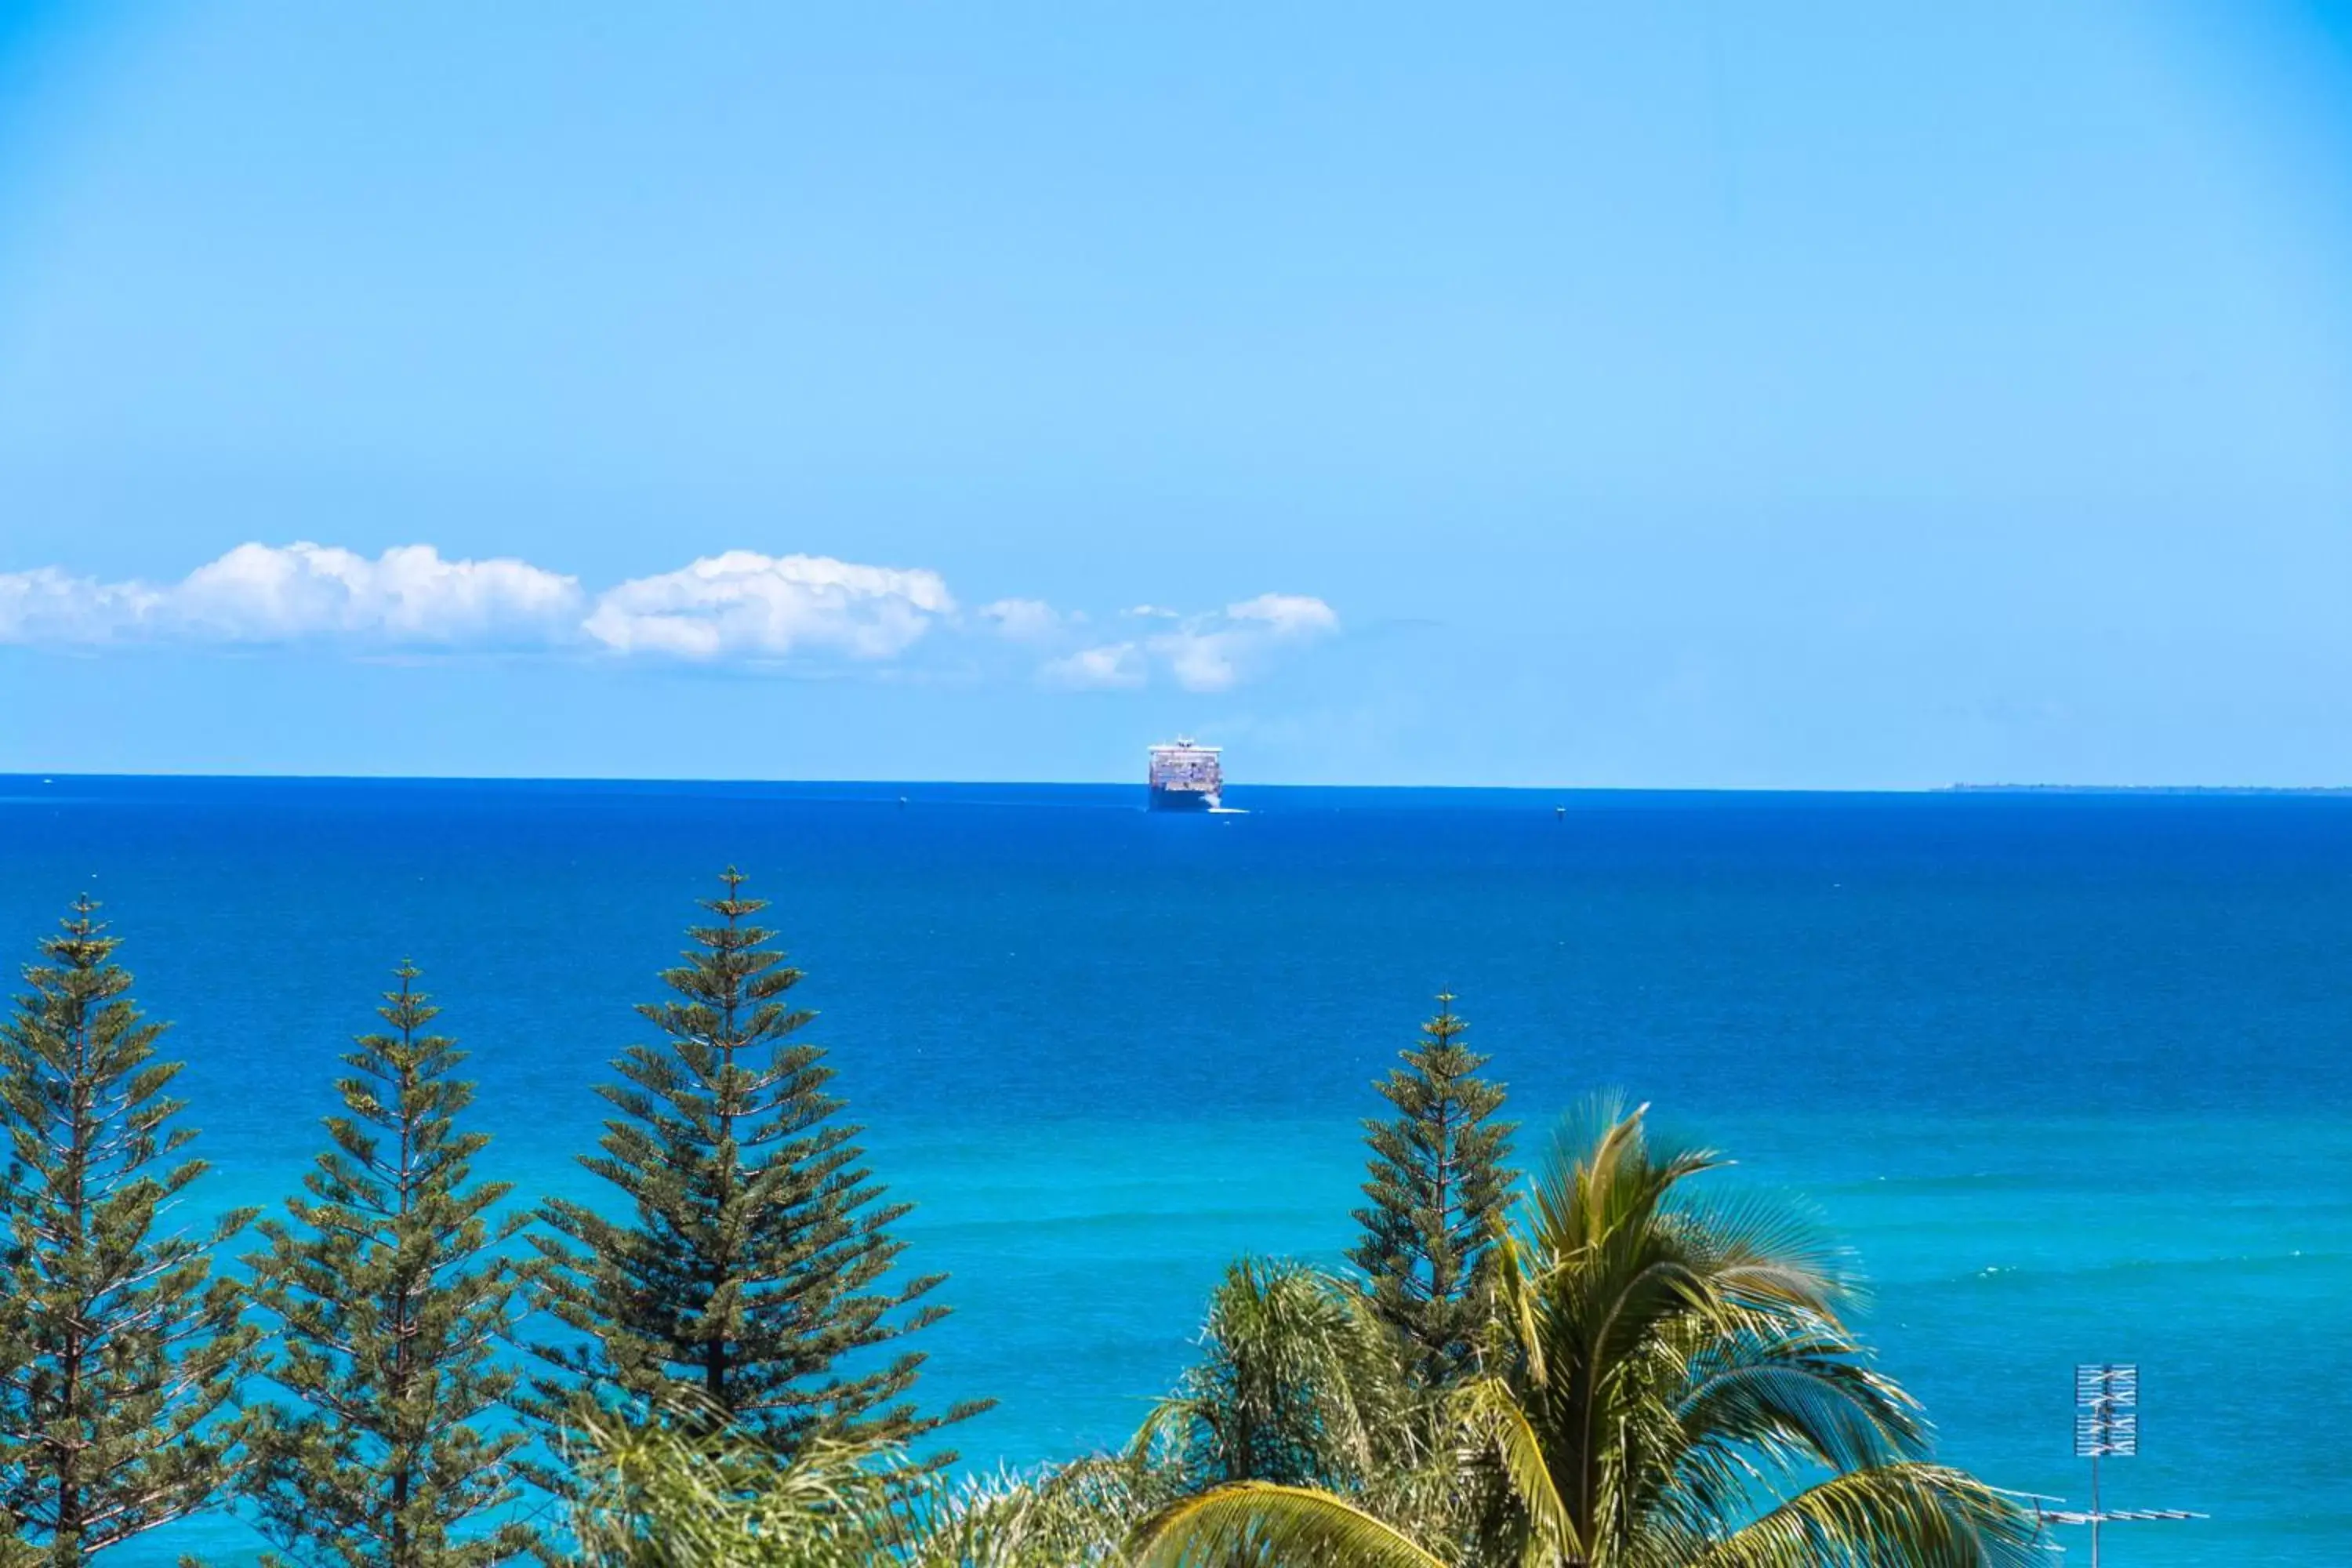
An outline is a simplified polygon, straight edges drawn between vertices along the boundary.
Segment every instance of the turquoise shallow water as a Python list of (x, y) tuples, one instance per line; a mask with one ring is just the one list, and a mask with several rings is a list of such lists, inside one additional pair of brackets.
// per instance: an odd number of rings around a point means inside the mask
[[(771, 897), (882, 1177), (919, 1207), (905, 1226), (915, 1266), (951, 1271), (927, 1389), (1002, 1401), (958, 1436), (971, 1461), (1024, 1463), (1120, 1439), (1182, 1363), (1203, 1290), (1242, 1249), (1332, 1258), (1347, 1239), (1370, 1080), (1450, 985), (1530, 1132), (1595, 1085), (1619, 1084), (1740, 1160), (1739, 1181), (1802, 1194), (1856, 1249), (1876, 1289), (1868, 1323), (1889, 1367), (1928, 1402), (1948, 1457), (2000, 1484), (2081, 1499), (2085, 1478), (2067, 1454), (2071, 1363), (2137, 1359), (2146, 1380), (2143, 1457), (2112, 1468), (2111, 1501), (2210, 1510), (2207, 1523), (2121, 1527), (2108, 1541), (2113, 1563), (2336, 1563), (2352, 1544), (2352, 1469), (2335, 1452), (2352, 1399), (2352, 803), (2327, 799), (1577, 795), (1456, 791), (1235, 790), (1249, 816), (1155, 818), (1113, 787), (378, 783), (0, 778), (0, 938), (20, 953), (81, 888), (106, 899), (151, 1010), (172, 1019), (216, 1203), (268, 1200), (299, 1178), (338, 1050), (392, 963), (413, 954), (472, 1050), (495, 1171), (535, 1190), (582, 1191), (569, 1157), (594, 1137), (597, 1080), (718, 865), (739, 861)], [(235, 1521), (209, 1521), (119, 1554), (132, 1568), (196, 1547), (233, 1563), (252, 1542)]]

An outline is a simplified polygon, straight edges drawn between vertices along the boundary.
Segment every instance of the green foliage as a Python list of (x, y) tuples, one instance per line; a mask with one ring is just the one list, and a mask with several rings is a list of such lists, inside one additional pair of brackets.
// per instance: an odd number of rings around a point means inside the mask
[(1118, 1568), (1129, 1562), (1123, 1544), (1152, 1510), (1174, 1497), (1172, 1473), (1129, 1458), (1096, 1458), (1056, 1467), (1028, 1476), (1003, 1476), (955, 1485), (930, 1477), (908, 1505), (909, 1524), (897, 1558), (908, 1568)]
[(581, 1397), (671, 1407), (687, 1390), (718, 1417), (789, 1456), (821, 1436), (838, 1443), (904, 1442), (986, 1406), (968, 1404), (927, 1419), (908, 1398), (923, 1355), (900, 1344), (947, 1310), (919, 1303), (943, 1277), (887, 1279), (904, 1247), (889, 1232), (909, 1205), (889, 1203), (864, 1168), (821, 1049), (794, 1038), (814, 1016), (786, 1004), (802, 975), (768, 945), (774, 933), (752, 922), (765, 902), (741, 896), (742, 876), (730, 868), (721, 898), (705, 902), (716, 922), (694, 928), (686, 963), (663, 975), (675, 998), (638, 1009), (666, 1037), (662, 1047), (632, 1046), (614, 1064), (623, 1081), (599, 1090), (617, 1112), (586, 1166), (631, 1200), (632, 1221), (618, 1223), (579, 1203), (549, 1202), (536, 1274), (546, 1306), (576, 1338), (540, 1348), (553, 1371), (533, 1382), (532, 1409), (545, 1420), (562, 1422)]
[(0, 1033), (0, 1113), (10, 1152), (0, 1270), (0, 1511), (50, 1564), (70, 1564), (206, 1505), (242, 1463), (238, 1445), (218, 1417), (254, 1360), (255, 1331), (239, 1323), (240, 1292), (211, 1273), (210, 1256), (251, 1217), (233, 1213), (204, 1237), (187, 1237), (167, 1215), (205, 1171), (204, 1161), (174, 1158), (196, 1134), (172, 1124), (184, 1104), (167, 1093), (180, 1066), (154, 1057), (162, 1026), (143, 1020), (93, 900), (84, 895), (24, 974), (26, 988)]
[(1137, 1454), (1173, 1467), (1180, 1490), (1189, 1493), (1243, 1479), (1356, 1491), (1413, 1471), (1424, 1458), (1415, 1445), (1430, 1429), (1431, 1401), (1412, 1384), (1394, 1337), (1363, 1297), (1339, 1280), (1298, 1265), (1245, 1258), (1233, 1264), (1213, 1294), (1200, 1338), (1202, 1357), (1185, 1373), (1175, 1394), (1153, 1409), (1139, 1436)]
[(1460, 1043), (1466, 1026), (1452, 1010), (1453, 995), (1441, 994), (1439, 1014), (1422, 1026), (1423, 1041), (1402, 1054), (1404, 1063), (1375, 1086), (1398, 1111), (1392, 1121), (1364, 1123), (1370, 1156), (1364, 1191), (1370, 1204), (1354, 1212), (1363, 1235), (1349, 1259), (1362, 1272), (1379, 1314), (1414, 1345), (1413, 1374), (1430, 1387), (1447, 1384), (1468, 1372), (1494, 1287), (1496, 1254), (1492, 1242), (1504, 1216), (1516, 1173), (1506, 1168), (1512, 1126), (1490, 1120), (1505, 1100), (1503, 1087), (1475, 1076), (1487, 1060)]
[(1127, 1562), (1122, 1543), (1155, 1503), (1171, 1496), (1150, 1470), (1123, 1459), (1087, 1459), (1030, 1476), (955, 1482), (909, 1462), (903, 1446), (816, 1437), (789, 1458), (715, 1423), (698, 1420), (690, 1407), (658, 1419), (625, 1419), (613, 1412), (590, 1412), (562, 1442), (567, 1459), (582, 1483), (571, 1512), (572, 1561), (585, 1568), (837, 1568), (883, 1563), (908, 1568), (1117, 1568)]
[[(290, 1556), (322, 1568), (489, 1568), (526, 1552), (584, 1568), (2000, 1568), (2034, 1560), (2032, 1522), (2000, 1494), (1932, 1459), (1920, 1412), (1848, 1331), (1843, 1257), (1782, 1208), (1706, 1194), (1718, 1156), (1652, 1138), (1643, 1112), (1607, 1102), (1559, 1139), (1517, 1210), (1506, 1213), (1509, 1131), (1448, 998), (1381, 1089), (1399, 1114), (1366, 1128), (1372, 1152), (1355, 1284), (1293, 1265), (1241, 1260), (1212, 1294), (1198, 1361), (1122, 1455), (962, 1484), (910, 1458), (909, 1443), (982, 1406), (924, 1416), (909, 1397), (922, 1358), (904, 1339), (937, 1319), (936, 1276), (897, 1280), (901, 1215), (866, 1171), (784, 963), (732, 870), (662, 1003), (639, 1009), (665, 1040), (622, 1055), (594, 1171), (630, 1200), (627, 1221), (552, 1201), (528, 1275), (569, 1335), (527, 1388), (495, 1352), (521, 1307), (522, 1277), (501, 1255), (524, 1222), (492, 1218), (509, 1189), (473, 1176), (486, 1135), (458, 1130), (472, 1090), (407, 965), (380, 1010), (387, 1029), (355, 1042), (325, 1152), (249, 1265), (279, 1348), (266, 1368), (287, 1399), (230, 1421), (230, 1395), (263, 1361), (236, 1287), (211, 1277), (209, 1255), (251, 1216), (230, 1215), (206, 1242), (157, 1229), (198, 1175), (163, 1063), (88, 899), (42, 950), (0, 1043), (0, 1568), (66, 1568), (238, 1485)], [(573, 1509), (557, 1543), (514, 1520), (523, 1438), (496, 1420), (509, 1402), (547, 1422), (565, 1468), (548, 1471)]]
[(563, 1442), (566, 1458), (580, 1485), (572, 1513), (572, 1561), (581, 1568), (857, 1568), (886, 1560), (904, 1537), (903, 1485), (893, 1446), (815, 1437), (789, 1458), (688, 1412), (686, 1419), (629, 1420), (609, 1412), (587, 1412)]
[(450, 1038), (426, 1031), (439, 1011), (414, 985), (419, 971), (404, 963), (378, 1011), (388, 1030), (357, 1038), (337, 1087), (345, 1111), (324, 1120), (329, 1143), (288, 1208), (292, 1223), (262, 1221), (268, 1248), (249, 1258), (255, 1300), (273, 1321), (278, 1352), (267, 1371), (294, 1402), (257, 1410), (248, 1426), (256, 1462), (245, 1488), (267, 1535), (303, 1561), (357, 1568), (485, 1568), (529, 1551), (533, 1532), (508, 1518), (523, 1493), (511, 1462), (524, 1437), (478, 1429), (504, 1407), (519, 1379), (495, 1358), (520, 1310), (520, 1281), (499, 1252), (526, 1220), (489, 1217), (511, 1184), (475, 1180), (472, 1165), (489, 1137), (457, 1128), (474, 1086), (454, 1076), (466, 1058)]
[(1602, 1105), (1587, 1136), (1563, 1136), (1538, 1180), (1498, 1269), (1496, 1308), (1482, 1334), (1483, 1373), (1445, 1395), (1455, 1484), (1396, 1496), (1240, 1481), (1161, 1510), (1137, 1533), (1136, 1554), (1147, 1564), (1388, 1563), (1569, 1568), (1976, 1567), (2035, 1561), (2032, 1522), (1997, 1492), (1927, 1458), (1926, 1428), (1911, 1399), (1872, 1366), (1839, 1316), (1850, 1290), (1834, 1254), (1790, 1214), (1766, 1204), (1707, 1201), (1685, 1185), (1723, 1163), (1709, 1152), (1653, 1143), (1641, 1113)]
[(1236, 1563), (1256, 1568), (1454, 1568), (1454, 1563), (1414, 1541), (1411, 1535), (1349, 1500), (1327, 1491), (1260, 1481), (1220, 1488), (1171, 1503), (1140, 1524), (1129, 1548), (1131, 1561), (1139, 1568), (1226, 1568)]

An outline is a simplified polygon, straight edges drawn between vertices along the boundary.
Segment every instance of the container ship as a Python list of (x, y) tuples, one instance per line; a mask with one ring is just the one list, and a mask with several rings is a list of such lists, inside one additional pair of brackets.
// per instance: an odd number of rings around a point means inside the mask
[(1221, 748), (1199, 745), (1187, 736), (1171, 742), (1150, 747), (1149, 805), (1153, 811), (1213, 811), (1222, 809), (1222, 778)]

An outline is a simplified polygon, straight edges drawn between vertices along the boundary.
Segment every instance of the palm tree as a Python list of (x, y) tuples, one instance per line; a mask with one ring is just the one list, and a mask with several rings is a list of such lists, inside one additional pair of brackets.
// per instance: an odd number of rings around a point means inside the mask
[(1173, 1495), (1163, 1475), (1125, 1457), (1097, 1457), (1027, 1474), (1008, 1474), (956, 1484), (934, 1474), (923, 1476), (906, 1510), (907, 1522), (895, 1557), (881, 1559), (909, 1568), (1121, 1568), (1129, 1562), (1122, 1547), (1142, 1518)]
[(1129, 1456), (1183, 1496), (1244, 1480), (1352, 1491), (1370, 1488), (1426, 1461), (1438, 1411), (1408, 1376), (1404, 1341), (1381, 1318), (1373, 1300), (1339, 1279), (1296, 1263), (1245, 1258), (1233, 1264), (1212, 1294), (1200, 1340), (1203, 1356), (1145, 1422)]
[(898, 1445), (874, 1440), (818, 1440), (788, 1456), (712, 1423), (706, 1409), (681, 1408), (682, 1419), (646, 1420), (584, 1407), (576, 1413), (562, 1444), (575, 1486), (570, 1507), (571, 1561), (584, 1568), (856, 1568), (887, 1559), (901, 1536), (908, 1474)]
[(1496, 1309), (1474, 1373), (1446, 1397), (1455, 1483), (1441, 1492), (1410, 1489), (1420, 1506), (1402, 1510), (1377, 1492), (1254, 1478), (1165, 1506), (1137, 1532), (1134, 1555), (1145, 1568), (1350, 1564), (1434, 1568), (1812, 1568), (1817, 1565), (1969, 1568), (2031, 1561), (2032, 1522), (1990, 1488), (1927, 1458), (1927, 1427), (1913, 1399), (1875, 1369), (1840, 1316), (1853, 1292), (1836, 1255), (1780, 1205), (1700, 1195), (1688, 1184), (1727, 1163), (1715, 1152), (1652, 1140), (1641, 1110), (1601, 1100), (1584, 1127), (1565, 1129), (1517, 1213), (1517, 1234), (1505, 1240)]
[[(580, 1568), (1125, 1568), (1124, 1545), (1143, 1516), (1175, 1495), (1170, 1475), (1125, 1456), (1087, 1458), (1029, 1472), (956, 1481), (888, 1436), (826, 1436), (786, 1453), (715, 1417), (709, 1405), (688, 1394), (656, 1410), (572, 1407), (559, 1442), (572, 1481), (564, 1551), (545, 1555)], [(0, 1568), (13, 1564), (0, 1538)]]

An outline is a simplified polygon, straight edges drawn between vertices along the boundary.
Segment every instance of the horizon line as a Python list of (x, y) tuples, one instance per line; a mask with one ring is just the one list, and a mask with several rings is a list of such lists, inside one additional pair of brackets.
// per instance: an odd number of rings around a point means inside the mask
[[(1242, 790), (1290, 789), (1592, 795), (2352, 795), (2352, 784), (2210, 784), (2178, 783), (1955, 782), (1929, 784), (1682, 784), (1338, 783), (1261, 779), (1238, 785)], [(373, 773), (173, 770), (133, 772), (0, 769), (0, 780), (139, 781), (159, 780), (307, 783), (759, 785), (875, 788), (940, 787), (1059, 788), (1146, 788), (1142, 779), (1108, 778), (1049, 779), (1033, 778), (677, 776), (674, 775)]]

